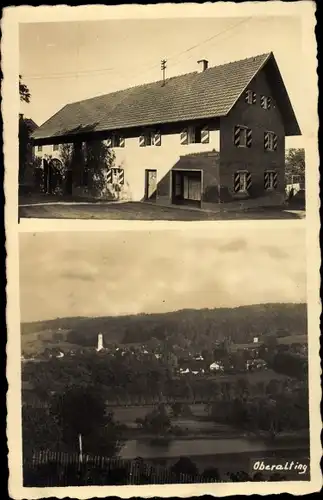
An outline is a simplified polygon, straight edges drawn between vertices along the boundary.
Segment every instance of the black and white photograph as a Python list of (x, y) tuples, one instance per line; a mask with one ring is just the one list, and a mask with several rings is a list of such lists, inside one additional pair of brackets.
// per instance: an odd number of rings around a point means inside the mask
[(19, 218), (35, 218), (169, 220), (269, 219), (296, 219), (305, 217), (305, 150), (302, 128), (308, 111), (304, 105), (304, 88), (298, 72), (303, 60), (301, 18), (292, 16), (247, 16), (243, 17), (116, 20), (69, 22), (24, 23), (19, 26), (19, 85), (21, 105), (19, 124)]
[(129, 485), (210, 482), (281, 481), (310, 481), (309, 436), (305, 224), (289, 228), (249, 230), (247, 235), (236, 227), (233, 236), (230, 228), (218, 227), (216, 231), (130, 231), (82, 233), (53, 232), (20, 234), (20, 266), (23, 460), (24, 486)]
[(5, 8), (1, 22), (2, 112), (3, 117), (6, 271), (7, 448), (10, 498), (17, 500), (49, 498), (159, 498), (290, 493), (297, 496), (322, 489), (320, 432), (322, 428), (319, 344), (321, 304), (320, 299), (318, 96), (314, 1), (285, 2), (280, 0), (263, 2), (218, 2), (199, 4), (14, 6)]

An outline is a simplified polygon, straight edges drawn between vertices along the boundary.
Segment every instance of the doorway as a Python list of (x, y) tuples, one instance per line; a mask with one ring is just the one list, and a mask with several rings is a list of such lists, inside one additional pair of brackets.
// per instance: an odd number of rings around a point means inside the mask
[(145, 172), (145, 200), (150, 201), (155, 201), (157, 197), (157, 170), (153, 169), (146, 169)]
[(201, 206), (202, 192), (202, 170), (172, 170), (172, 203), (177, 204), (182, 204), (200, 207)]

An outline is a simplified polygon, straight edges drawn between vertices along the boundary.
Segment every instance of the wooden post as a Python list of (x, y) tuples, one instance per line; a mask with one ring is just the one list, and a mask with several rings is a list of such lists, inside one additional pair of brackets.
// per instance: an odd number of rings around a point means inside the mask
[(79, 460), (81, 464), (83, 462), (83, 458), (82, 441), (82, 437), (80, 433), (79, 436)]

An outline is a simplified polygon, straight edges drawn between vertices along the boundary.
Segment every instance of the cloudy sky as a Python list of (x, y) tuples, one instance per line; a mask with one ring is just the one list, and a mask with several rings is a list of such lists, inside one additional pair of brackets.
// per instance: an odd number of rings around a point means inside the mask
[[(197, 70), (197, 59), (206, 58), (211, 66), (273, 51), (280, 69), (302, 130), (309, 120), (299, 68), (305, 68), (306, 57), (302, 50), (302, 38), (300, 17), (258, 16), (245, 17), (157, 19), (139, 19), (72, 22), (42, 22), (21, 24), (19, 44), (20, 56), (20, 71), (33, 96), (29, 105), (22, 104), (21, 111), (40, 125), (67, 103), (91, 97), (151, 81), (161, 79), (160, 60), (167, 59), (167, 76), (173, 76)], [(287, 138), (286, 147), (302, 147), (302, 137)]]
[(70, 316), (95, 316), (140, 313), (165, 312), (184, 308), (227, 307), (267, 302), (306, 302), (305, 226), (301, 221), (295, 226), (282, 225), (274, 229), (266, 224), (262, 227), (220, 225), (212, 225), (212, 231), (198, 228), (193, 231), (117, 231), (20, 233), (20, 274), (21, 318), (22, 322)]

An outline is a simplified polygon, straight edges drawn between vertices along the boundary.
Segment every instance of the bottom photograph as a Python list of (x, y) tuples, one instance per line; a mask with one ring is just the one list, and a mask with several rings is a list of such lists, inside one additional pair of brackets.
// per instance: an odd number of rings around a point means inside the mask
[(310, 481), (306, 278), (305, 223), (268, 225), (218, 223), (193, 229), (20, 233), (20, 279), (23, 469), (24, 487), (268, 481)]

